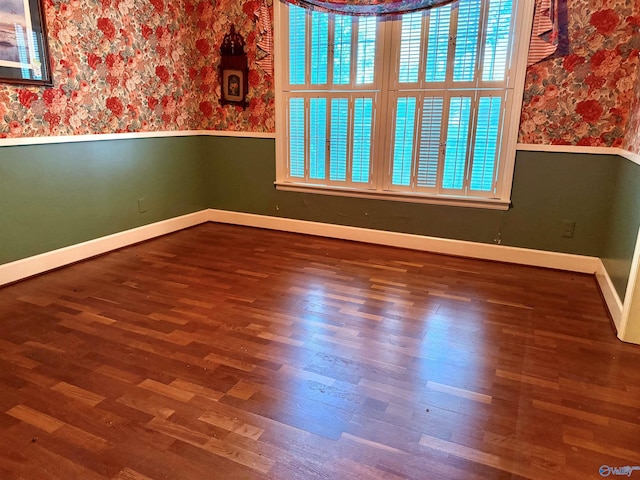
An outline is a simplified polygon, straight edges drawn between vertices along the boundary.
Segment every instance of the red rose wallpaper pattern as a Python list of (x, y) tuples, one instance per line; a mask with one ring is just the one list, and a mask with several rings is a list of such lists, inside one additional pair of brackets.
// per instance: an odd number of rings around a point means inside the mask
[[(10, 137), (188, 130), (230, 130), (252, 132), (273, 132), (275, 127), (273, 78), (262, 70), (257, 60), (259, 36), (255, 13), (260, 4), (258, 0), (179, 1), (153, 0), (45, 0), (55, 87), (47, 89), (0, 84), (0, 136)], [(543, 61), (529, 68), (526, 81), (519, 141), (523, 143), (622, 147), (640, 154), (640, 80), (638, 76), (638, 53), (640, 49), (640, 0), (570, 0), (569, 5), (570, 54), (566, 56)], [(220, 42), (232, 23), (245, 39), (250, 66), (248, 99), (250, 108), (219, 105), (220, 87), (217, 71)]]
[[(254, 64), (257, 39), (254, 13), (260, 4), (256, 1), (241, 2), (226, 0), (216, 2), (180, 0), (176, 1), (156, 0), (45, 0), (54, 82), (54, 88), (48, 89), (0, 84), (0, 137), (14, 137), (211, 129), (216, 130), (240, 130), (252, 132), (274, 132), (273, 79)], [(220, 88), (216, 67), (219, 61), (219, 44), (232, 23), (246, 39), (251, 71), (248, 92), (252, 108), (245, 110), (231, 106), (219, 107)]]
[(640, 0), (570, 0), (569, 7), (570, 54), (566, 56), (543, 61), (530, 67), (527, 72), (519, 141), (528, 144), (595, 146), (602, 147), (624, 147), (632, 151), (640, 151), (637, 138), (634, 145), (628, 138), (634, 126), (629, 120), (635, 117), (636, 131), (640, 106), (634, 93), (640, 84), (638, 76), (638, 54), (640, 50)]
[(633, 95), (633, 101), (630, 108), (630, 116), (626, 131), (625, 141), (623, 147), (627, 151), (640, 155), (640, 64), (637, 71), (637, 78), (635, 92)]

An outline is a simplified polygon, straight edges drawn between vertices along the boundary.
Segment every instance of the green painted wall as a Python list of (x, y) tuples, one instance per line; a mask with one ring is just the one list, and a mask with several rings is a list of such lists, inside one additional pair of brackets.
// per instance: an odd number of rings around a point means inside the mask
[[(517, 156), (511, 208), (506, 211), (407, 203), (280, 191), (275, 190), (275, 141), (268, 139), (245, 139), (225, 137), (210, 137), (204, 140), (209, 159), (210, 204), (213, 208), (401, 232), (495, 244), (499, 238), (506, 245), (586, 255), (599, 256), (604, 242), (605, 233), (602, 227), (607, 221), (609, 199), (614, 189), (615, 173), (609, 166), (615, 157), (603, 155), (554, 154), (534, 152), (519, 152)], [(564, 220), (576, 221), (574, 238), (562, 237), (562, 224)]]
[(640, 225), (640, 167), (627, 159), (617, 156), (615, 162), (611, 163), (616, 175), (616, 188), (610, 200), (609, 221), (603, 229), (607, 232), (606, 239), (601, 257), (603, 262), (620, 298), (624, 298), (637, 236)]
[[(275, 190), (275, 140), (198, 136), (54, 144), (0, 148), (0, 264), (207, 208), (213, 208), (448, 238), (507, 245), (601, 257), (620, 296), (624, 295), (640, 219), (640, 167), (619, 156), (521, 152), (517, 155), (511, 208), (507, 211), (441, 206), (279, 191)], [(576, 221), (574, 238), (561, 237), (563, 220)], [(145, 197), (148, 212), (138, 212), (138, 200)]]
[[(0, 264), (23, 258), (206, 208), (208, 200), (203, 175), (204, 159), (202, 137), (176, 137), (7, 147), (0, 147)], [(147, 212), (139, 213), (137, 200), (143, 196), (146, 200)]]

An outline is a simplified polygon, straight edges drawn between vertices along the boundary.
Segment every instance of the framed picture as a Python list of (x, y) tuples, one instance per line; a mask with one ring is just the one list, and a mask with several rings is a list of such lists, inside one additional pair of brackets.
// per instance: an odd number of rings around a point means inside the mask
[(52, 86), (52, 81), (46, 29), (42, 0), (0, 0), (0, 82), (48, 86)]
[(245, 94), (244, 89), (244, 73), (240, 70), (226, 69), (222, 71), (222, 96), (225, 101), (230, 102), (243, 102)]

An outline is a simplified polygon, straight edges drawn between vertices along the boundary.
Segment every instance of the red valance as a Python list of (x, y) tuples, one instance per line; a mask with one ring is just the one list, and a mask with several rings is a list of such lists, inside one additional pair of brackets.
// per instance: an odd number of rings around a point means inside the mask
[(385, 0), (340, 0), (334, 1), (312, 0), (285, 0), (289, 3), (308, 9), (318, 11), (350, 15), (367, 16), (374, 16), (406, 13), (433, 8), (455, 2), (455, 0), (405, 0), (401, 1)]

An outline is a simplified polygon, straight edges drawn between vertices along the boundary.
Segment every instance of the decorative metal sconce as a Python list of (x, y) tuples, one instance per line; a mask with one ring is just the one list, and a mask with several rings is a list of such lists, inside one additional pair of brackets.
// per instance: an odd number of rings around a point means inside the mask
[(231, 25), (230, 31), (225, 35), (220, 49), (221, 55), (219, 70), (221, 86), (221, 95), (220, 102), (222, 105), (229, 104), (241, 105), (244, 109), (247, 105), (246, 99), (248, 88), (248, 62), (246, 54), (244, 50), (245, 42), (242, 36), (235, 31), (235, 26)]

